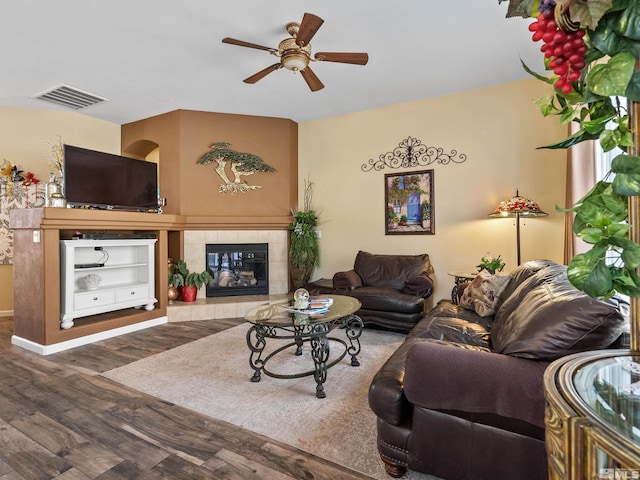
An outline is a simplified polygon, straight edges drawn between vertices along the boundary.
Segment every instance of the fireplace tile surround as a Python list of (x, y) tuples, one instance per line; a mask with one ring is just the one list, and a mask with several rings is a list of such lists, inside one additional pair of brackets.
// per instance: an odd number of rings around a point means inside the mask
[(199, 289), (197, 301), (188, 303), (177, 301), (167, 307), (168, 322), (172, 322), (243, 317), (249, 310), (268, 301), (273, 301), (288, 298), (288, 230), (190, 230), (184, 232), (184, 260), (192, 271), (202, 271), (206, 268), (205, 261), (206, 244), (241, 243), (269, 243), (269, 295), (222, 297), (207, 298), (205, 288)]

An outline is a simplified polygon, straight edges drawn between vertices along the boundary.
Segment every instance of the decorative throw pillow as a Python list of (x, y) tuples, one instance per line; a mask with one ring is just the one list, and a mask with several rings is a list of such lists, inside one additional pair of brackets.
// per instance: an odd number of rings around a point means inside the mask
[(494, 314), (500, 295), (507, 286), (511, 278), (508, 274), (499, 274), (491, 275), (487, 270), (482, 270), (466, 287), (460, 299), (460, 305), (466, 308), (473, 310), (481, 317), (486, 317)]

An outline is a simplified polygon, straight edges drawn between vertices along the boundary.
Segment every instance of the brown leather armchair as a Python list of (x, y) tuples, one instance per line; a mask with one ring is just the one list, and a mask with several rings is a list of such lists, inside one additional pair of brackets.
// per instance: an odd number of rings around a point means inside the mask
[(510, 280), (496, 302), (495, 315), (479, 316), (476, 311), (443, 300), (418, 323), (403, 343), (376, 374), (370, 386), (369, 405), (377, 416), (378, 450), (391, 477), (400, 477), (409, 469), (452, 480), (493, 480), (497, 479), (540, 480), (548, 478), (544, 431), (544, 407), (543, 372), (552, 360), (575, 352), (621, 346), (628, 323), (628, 303), (616, 298), (605, 301), (593, 299), (571, 286), (566, 276), (566, 267), (549, 261), (534, 261), (523, 265), (510, 274)]
[(313, 294), (338, 294), (351, 296), (358, 299), (363, 306), (357, 313), (367, 326), (373, 326), (399, 332), (408, 332), (420, 321), (427, 309), (426, 299), (433, 293), (432, 268), (428, 254), (412, 255), (382, 255), (359, 251), (355, 259), (353, 270), (335, 273), (332, 280), (332, 287), (311, 283), (305, 287)]

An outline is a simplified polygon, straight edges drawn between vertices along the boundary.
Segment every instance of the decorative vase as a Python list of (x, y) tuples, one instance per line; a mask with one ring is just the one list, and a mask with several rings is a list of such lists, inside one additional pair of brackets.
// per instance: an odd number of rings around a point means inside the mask
[(173, 304), (176, 299), (178, 298), (179, 294), (178, 289), (174, 286), (169, 286), (168, 289), (168, 304)]
[(181, 300), (184, 302), (194, 302), (196, 299), (198, 290), (196, 286), (186, 286), (186, 285), (181, 287)]
[(87, 290), (97, 290), (101, 281), (102, 281), (101, 277), (97, 274), (87, 274), (83, 279)]

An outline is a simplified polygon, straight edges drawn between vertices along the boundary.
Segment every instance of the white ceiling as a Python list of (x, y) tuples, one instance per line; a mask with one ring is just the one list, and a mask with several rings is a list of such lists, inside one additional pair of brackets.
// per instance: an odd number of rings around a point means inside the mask
[[(300, 122), (528, 78), (519, 60), (542, 72), (542, 55), (527, 28), (529, 22), (521, 18), (505, 18), (508, 3), (491, 0), (105, 0), (0, 0), (0, 106), (62, 110), (66, 109), (31, 97), (62, 83), (110, 99), (104, 103), (78, 110), (89, 116), (121, 124), (179, 109), (185, 109), (288, 118)], [(301, 76), (281, 68), (252, 86), (241, 80), (278, 61), (266, 51), (224, 44), (220, 41), (227, 36), (272, 48), (288, 36), (284, 26), (291, 21), (300, 22), (305, 12), (313, 13), (326, 21), (312, 40), (313, 51), (368, 52), (370, 62), (365, 66), (323, 62), (312, 63), (312, 68), (326, 88), (312, 94)]]

